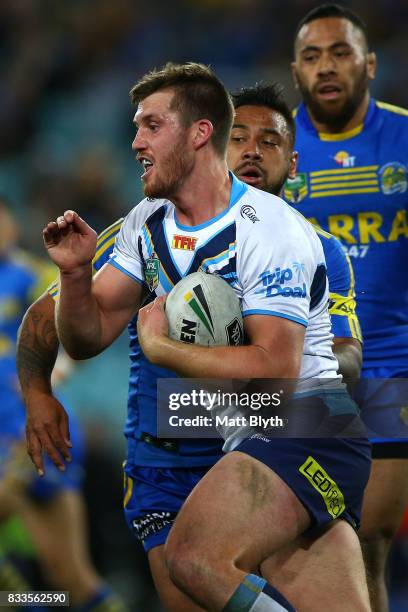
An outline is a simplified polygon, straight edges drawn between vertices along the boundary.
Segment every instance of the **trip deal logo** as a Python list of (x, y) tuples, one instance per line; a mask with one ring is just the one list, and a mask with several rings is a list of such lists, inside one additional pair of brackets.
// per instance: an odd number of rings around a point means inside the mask
[[(264, 297), (275, 297), (277, 296), (299, 298), (305, 298), (307, 294), (305, 281), (301, 283), (304, 271), (304, 264), (300, 262), (293, 262), (292, 266), (285, 268), (277, 267), (274, 271), (267, 270), (261, 273), (259, 277), (262, 287), (255, 292), (258, 294), (264, 294)], [(289, 286), (285, 284), (291, 281), (297, 284)]]

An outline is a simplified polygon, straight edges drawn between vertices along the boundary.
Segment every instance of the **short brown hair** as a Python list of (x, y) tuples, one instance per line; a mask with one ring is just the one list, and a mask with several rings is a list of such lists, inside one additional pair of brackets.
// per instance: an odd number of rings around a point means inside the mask
[(137, 105), (143, 99), (160, 90), (169, 89), (174, 89), (175, 93), (172, 101), (171, 108), (179, 112), (184, 126), (189, 127), (193, 122), (204, 118), (210, 120), (213, 126), (211, 141), (216, 152), (221, 156), (225, 155), (234, 115), (234, 111), (231, 99), (227, 90), (209, 66), (197, 63), (176, 64), (169, 62), (160, 69), (154, 69), (143, 76), (132, 88), (130, 93), (133, 104)]

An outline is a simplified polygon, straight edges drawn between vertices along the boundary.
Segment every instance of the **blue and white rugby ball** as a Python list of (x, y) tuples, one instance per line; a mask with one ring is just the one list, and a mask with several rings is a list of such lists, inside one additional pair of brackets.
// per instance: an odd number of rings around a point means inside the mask
[(169, 323), (169, 336), (175, 340), (207, 346), (225, 345), (237, 346), (243, 343), (243, 322), (239, 300), (235, 292), (221, 277), (201, 272), (196, 272), (186, 276), (173, 287), (166, 300), (166, 313)]

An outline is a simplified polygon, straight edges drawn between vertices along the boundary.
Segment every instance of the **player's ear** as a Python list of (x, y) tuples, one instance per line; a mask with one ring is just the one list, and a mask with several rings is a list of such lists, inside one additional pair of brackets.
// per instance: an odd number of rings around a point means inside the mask
[(371, 52), (367, 54), (367, 75), (370, 80), (374, 79), (376, 74), (377, 64), (377, 60), (375, 52)]
[(214, 129), (212, 124), (210, 120), (205, 119), (201, 119), (193, 124), (194, 125), (193, 136), (193, 147), (197, 150), (203, 146), (208, 142), (212, 135)]
[(290, 159), (288, 177), (290, 179), (294, 179), (296, 176), (298, 160), (298, 152), (294, 150), (291, 154)]
[(294, 61), (292, 62), (291, 63), (291, 71), (294, 84), (295, 88), (298, 89), (299, 87), (296, 69), (296, 62)]

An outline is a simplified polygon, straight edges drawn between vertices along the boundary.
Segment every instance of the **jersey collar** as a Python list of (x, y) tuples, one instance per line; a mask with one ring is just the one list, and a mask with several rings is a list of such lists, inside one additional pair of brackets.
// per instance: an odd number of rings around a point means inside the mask
[(231, 179), (231, 187), (229, 203), (227, 208), (215, 217), (202, 224), (195, 226), (185, 226), (179, 223), (176, 212), (176, 208), (174, 206), (174, 220), (177, 227), (184, 231), (197, 231), (211, 225), (223, 217), (242, 197), (248, 191), (248, 185), (237, 178), (233, 173), (229, 171), (229, 175)]
[(303, 102), (299, 106), (294, 113), (296, 118), (302, 126), (302, 127), (316, 136), (323, 141), (336, 141), (347, 140), (358, 135), (362, 132), (363, 128), (368, 126), (373, 120), (376, 110), (375, 99), (370, 98), (368, 109), (363, 123), (346, 132), (337, 134), (330, 134), (318, 132), (312, 123), (308, 112)]

